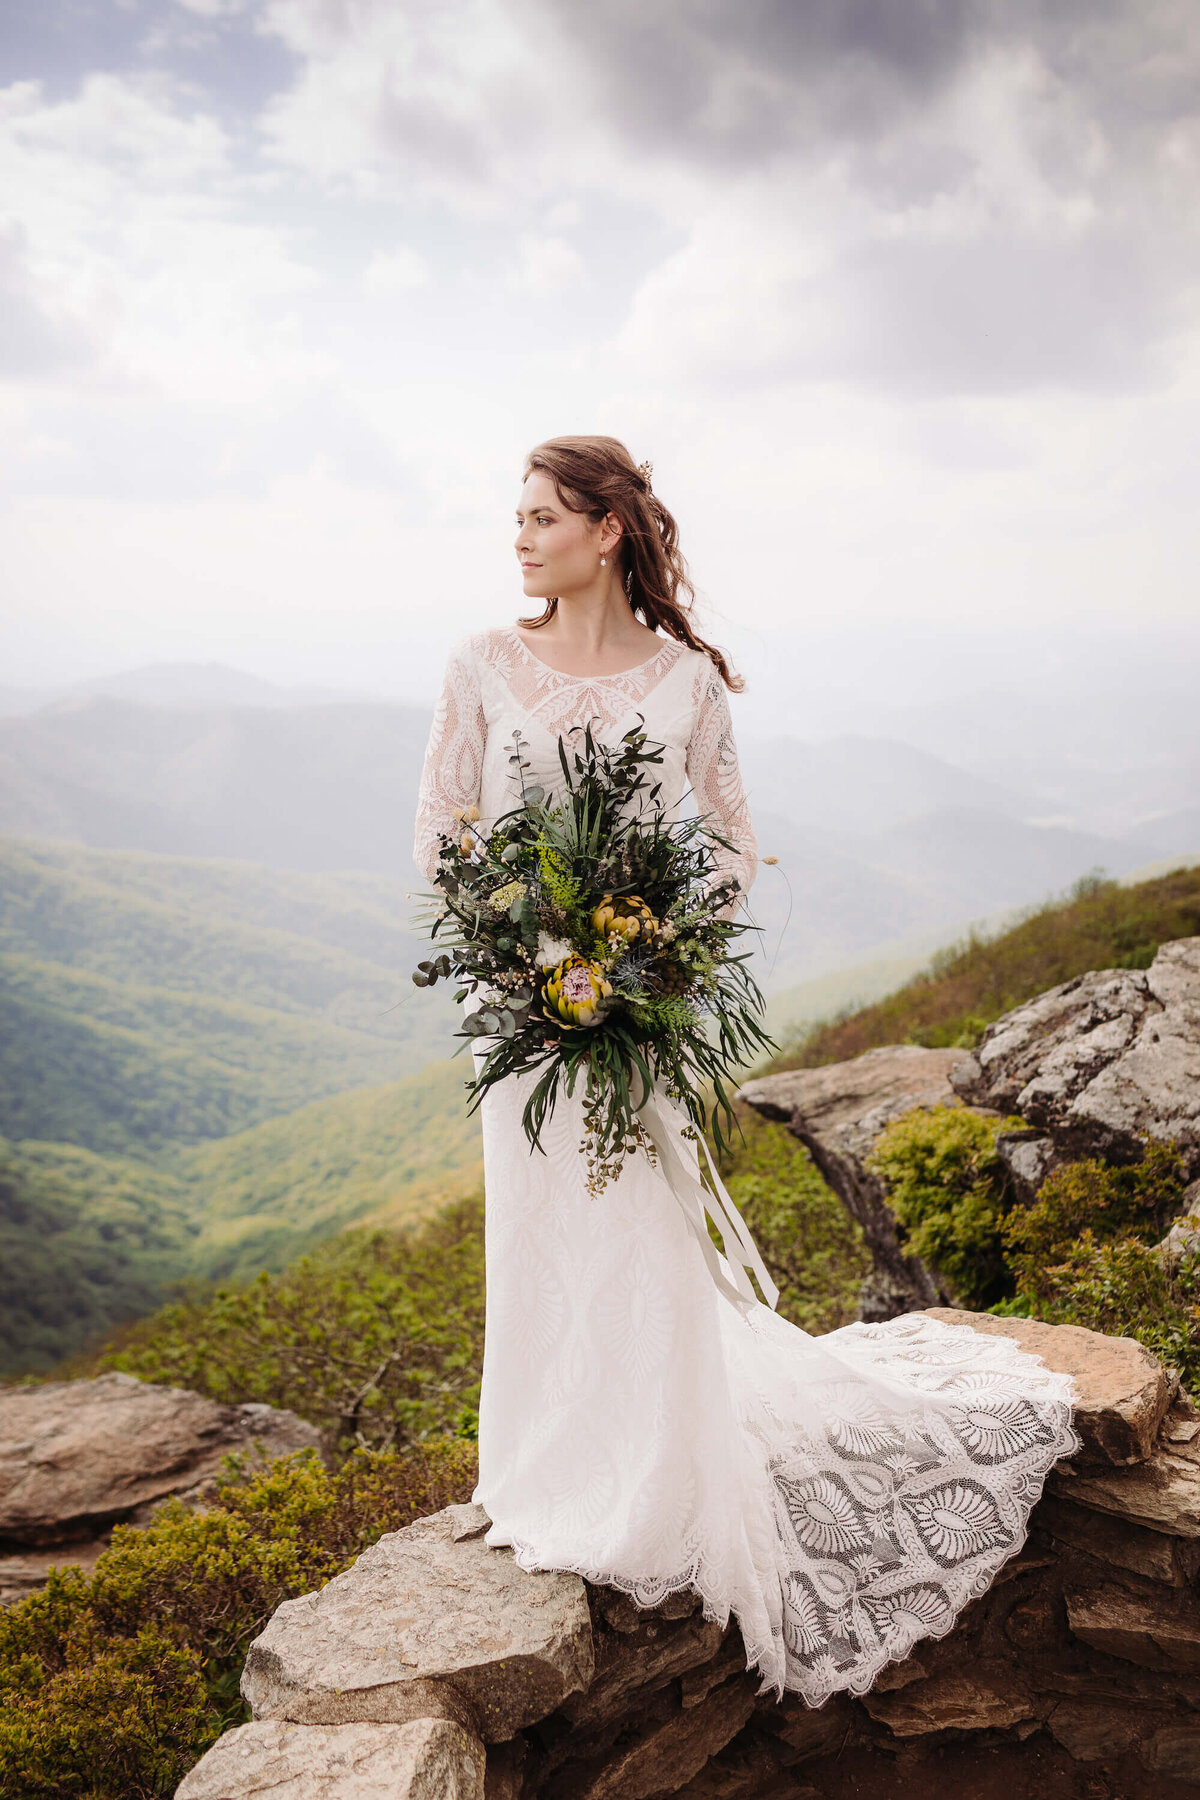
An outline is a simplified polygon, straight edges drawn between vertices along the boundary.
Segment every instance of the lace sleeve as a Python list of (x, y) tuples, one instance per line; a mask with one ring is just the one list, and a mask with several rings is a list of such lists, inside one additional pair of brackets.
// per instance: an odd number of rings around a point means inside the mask
[(474, 651), (468, 639), (451, 650), (425, 754), (419, 792), (415, 830), (414, 859), (423, 877), (432, 880), (438, 861), (440, 836), (453, 834), (456, 811), (479, 803), (487, 730)]
[(687, 752), (687, 772), (699, 815), (711, 817), (714, 826), (736, 846), (733, 850), (717, 849), (718, 875), (737, 879), (743, 900), (748, 893), (757, 872), (757, 846), (749, 808), (740, 773), (727, 694), (719, 675), (707, 659), (697, 678), (698, 692), (693, 726)]

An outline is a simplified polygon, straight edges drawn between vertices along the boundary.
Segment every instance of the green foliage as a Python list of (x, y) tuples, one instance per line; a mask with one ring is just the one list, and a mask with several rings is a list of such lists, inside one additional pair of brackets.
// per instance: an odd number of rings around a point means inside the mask
[(251, 1284), (179, 1300), (125, 1333), (93, 1366), (120, 1369), (143, 1379), (191, 1388), (222, 1402), (261, 1401), (294, 1410), (341, 1441), (375, 1449), (403, 1445), (438, 1431), (471, 1429), (477, 1410), (483, 1334), (484, 1286), (481, 1200), (459, 1201), (419, 1229), (396, 1233), (347, 1233), (279, 1275), (262, 1274)]
[(1004, 1239), (1019, 1289), (1039, 1306), (1058, 1291), (1058, 1272), (1084, 1237), (1108, 1241), (1122, 1237), (1138, 1244), (1151, 1244), (1162, 1236), (1169, 1222), (1181, 1211), (1186, 1180), (1179, 1153), (1172, 1145), (1150, 1140), (1140, 1163), (1114, 1166), (1097, 1160), (1080, 1160), (1055, 1171), (1043, 1185), (1033, 1206), (1012, 1213)]
[(275, 1270), (348, 1227), (366, 1223), (393, 1226), (429, 1214), (448, 1199), (474, 1193), (482, 1176), (479, 1122), (466, 1114), (463, 1066), (448, 1059), (387, 1086), (358, 1089), (314, 1102), (296, 1112), (217, 1142), (180, 1152), (171, 1165), (186, 1182), (189, 1205), (200, 1232), (189, 1254), (188, 1271), (212, 1280), (248, 1279), (263, 1269)]
[(941, 1106), (911, 1111), (887, 1126), (868, 1162), (888, 1185), (890, 1204), (904, 1231), (905, 1249), (936, 1268), (967, 1307), (986, 1307), (1012, 1289), (1003, 1255), (1003, 1219), (1010, 1203), (1005, 1171), (995, 1150), (998, 1132), (1022, 1122), (985, 1119), (963, 1107)]
[(816, 1026), (771, 1065), (772, 1069), (814, 1067), (850, 1058), (870, 1048), (907, 1041), (931, 1047), (974, 1046), (990, 1022), (1043, 991), (1096, 968), (1148, 966), (1161, 943), (1200, 933), (1200, 867), (1129, 886), (1090, 877), (1077, 884), (1070, 896), (1037, 909), (1014, 928), (990, 939), (971, 938), (934, 958), (928, 970), (883, 999), (832, 1022)]
[(356, 1225), (394, 1226), (428, 1215), (448, 1199), (473, 1193), (480, 1183), (481, 1155), (478, 1123), (465, 1115), (462, 1069), (447, 1061), (386, 1087), (352, 1090), (212, 1144), (185, 1149), (157, 1164), (97, 1154), (70, 1144), (0, 1142), (0, 1378), (44, 1370), (157, 1306), (180, 1281), (250, 1279), (262, 1269), (278, 1270), (298, 1255)]
[(1141, 1161), (1125, 1166), (1084, 1159), (1055, 1170), (1030, 1206), (1018, 1204), (994, 1147), (998, 1133), (1021, 1122), (986, 1119), (963, 1108), (939, 1107), (911, 1111), (885, 1129), (869, 1162), (889, 1188), (889, 1200), (904, 1232), (906, 1250), (919, 1255), (940, 1273), (963, 1304), (1008, 1316), (1036, 1317), (1136, 1338), (1192, 1385), (1200, 1386), (1200, 1258), (1186, 1256), (1172, 1264), (1154, 1248), (1183, 1206), (1185, 1174), (1178, 1151), (1170, 1144), (1148, 1140)]
[(153, 1800), (167, 1796), (220, 1732), (246, 1717), (236, 1687), (246, 1647), (283, 1599), (320, 1587), (377, 1538), (449, 1503), (469, 1499), (476, 1477), (473, 1445), (462, 1439), (431, 1441), (404, 1454), (357, 1451), (334, 1473), (309, 1454), (282, 1460), (253, 1477), (234, 1468), (203, 1513), (171, 1501), (145, 1530), (119, 1526), (90, 1576), (71, 1568), (53, 1572), (45, 1589), (0, 1615), (0, 1794), (15, 1800)]
[(743, 1135), (720, 1165), (729, 1193), (745, 1219), (780, 1290), (779, 1315), (817, 1336), (847, 1323), (856, 1315), (859, 1285), (871, 1266), (861, 1233), (817, 1171), (806, 1149), (783, 1127), (739, 1106), (737, 1116)]
[(178, 1277), (190, 1237), (181, 1184), (166, 1174), (131, 1161), (100, 1157), (71, 1145), (11, 1144), (0, 1138), (0, 1379), (31, 1371), (43, 1371), (159, 1303), (167, 1284)]
[(1088, 1227), (1077, 1242), (1059, 1246), (1057, 1253), (1063, 1259), (1039, 1274), (1036, 1299), (1030, 1298), (1029, 1312), (1052, 1323), (1074, 1323), (1109, 1335), (1134, 1337), (1166, 1365), (1177, 1370), (1185, 1386), (1200, 1396), (1200, 1256), (1185, 1256), (1173, 1265), (1134, 1235), (1104, 1240)]
[(448, 1009), (412, 1006), (398, 975), (418, 941), (400, 924), (410, 905), (400, 883), (266, 871), (245, 865), (82, 849), (78, 846), (0, 839), (0, 1130), (12, 1137), (74, 1142), (106, 1154), (155, 1154), (170, 1144), (216, 1138), (357, 1084), (396, 1079), (443, 1051), (451, 1033)]

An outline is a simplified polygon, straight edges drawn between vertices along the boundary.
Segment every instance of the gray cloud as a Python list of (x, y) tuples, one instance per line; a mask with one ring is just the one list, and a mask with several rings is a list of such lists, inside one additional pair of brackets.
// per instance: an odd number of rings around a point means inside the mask
[(524, 12), (566, 35), (595, 76), (596, 92), (614, 119), (638, 140), (740, 167), (788, 147), (818, 139), (870, 142), (943, 92), (969, 67), (995, 52), (1027, 47), (1114, 131), (1126, 135), (1150, 122), (1161, 126), (1194, 110), (1200, 78), (1200, 22), (1193, 10), (1157, 0), (802, 0), (680, 0), (647, 8), (642, 0), (608, 0), (599, 30), (594, 7), (575, 0), (517, 0)]

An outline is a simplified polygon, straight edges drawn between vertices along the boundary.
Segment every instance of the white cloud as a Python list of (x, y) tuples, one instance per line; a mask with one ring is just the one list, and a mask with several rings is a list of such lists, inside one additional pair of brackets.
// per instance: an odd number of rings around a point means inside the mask
[(528, 235), (521, 239), (519, 263), (511, 278), (511, 284), (516, 290), (539, 296), (554, 294), (579, 284), (584, 278), (585, 266), (579, 252), (566, 240), (557, 236), (541, 237)]
[(363, 289), (371, 297), (392, 297), (425, 285), (430, 279), (430, 266), (426, 258), (409, 246), (400, 246), (394, 249), (376, 253), (370, 260), (363, 272)]

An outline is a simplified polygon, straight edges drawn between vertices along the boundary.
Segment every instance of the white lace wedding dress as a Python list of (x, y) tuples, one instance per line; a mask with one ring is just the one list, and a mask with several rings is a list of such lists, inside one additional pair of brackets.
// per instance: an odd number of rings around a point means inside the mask
[[(523, 1567), (576, 1571), (651, 1606), (681, 1587), (697, 1590), (711, 1618), (738, 1618), (749, 1660), (767, 1684), (818, 1705), (834, 1691), (865, 1692), (886, 1662), (905, 1656), (918, 1638), (941, 1635), (1024, 1541), (1028, 1516), (1052, 1464), (1075, 1449), (1071, 1383), (1003, 1339), (915, 1315), (811, 1337), (761, 1305), (736, 1305), (719, 1290), (664, 1174), (637, 1156), (598, 1198), (586, 1190), (581, 1099), (560, 1102), (545, 1135), (546, 1155), (531, 1152), (521, 1126), (525, 1080), (493, 1088), (482, 1105), (486, 1184), (487, 1318), (476, 1497), (493, 1521), (487, 1542), (511, 1547)], [(542, 785), (559, 786), (558, 735), (586, 720), (609, 742), (643, 718), (649, 735), (667, 745), (663, 792), (682, 796), (687, 785), (738, 848), (724, 860), (748, 889), (757, 861), (734, 745), (725, 690), (708, 658), (667, 639), (648, 661), (618, 676), (580, 678), (550, 670), (511, 628), (471, 636), (452, 652), (427, 751), (417, 825), (417, 865), (430, 877), (455, 808), (478, 803), (485, 823), (514, 805), (508, 759), (518, 729)]]

